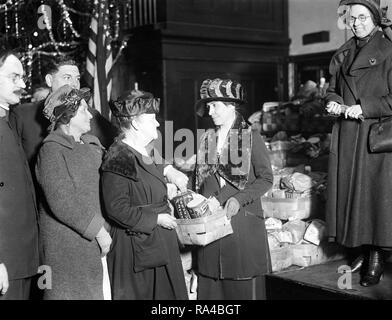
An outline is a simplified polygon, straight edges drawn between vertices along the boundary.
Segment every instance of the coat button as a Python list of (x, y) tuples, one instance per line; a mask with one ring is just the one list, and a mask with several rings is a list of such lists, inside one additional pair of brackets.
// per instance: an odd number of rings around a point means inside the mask
[(0, 187), (3, 187), (4, 186), (4, 182), (0, 182)]

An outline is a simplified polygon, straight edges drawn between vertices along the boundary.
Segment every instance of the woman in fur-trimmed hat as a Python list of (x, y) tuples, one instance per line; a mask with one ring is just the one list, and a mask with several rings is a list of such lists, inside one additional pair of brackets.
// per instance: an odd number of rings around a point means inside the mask
[[(392, 185), (392, 152), (374, 153), (370, 151), (368, 138), (370, 127), (382, 118), (392, 116), (392, 44), (379, 29), (382, 17), (378, 0), (342, 0), (339, 5), (347, 5), (345, 12), (345, 22), (354, 35), (335, 53), (330, 64), (331, 81), (326, 96), (328, 113), (340, 115), (333, 127), (329, 163), (327, 218), (328, 230), (331, 239), (353, 250), (355, 257), (351, 264), (352, 272), (361, 272), (360, 284), (367, 287), (375, 285), (379, 282), (384, 270), (385, 250), (392, 248), (392, 199), (391, 195)], [(342, 105), (348, 106), (345, 111)]]
[(104, 225), (105, 221), (102, 216), (99, 195), (99, 169), (102, 161), (103, 149), (97, 137), (86, 134), (90, 129), (90, 120), (93, 116), (89, 113), (87, 102), (90, 96), (89, 89), (75, 89), (68, 85), (61, 87), (50, 95), (45, 102), (44, 113), (51, 123), (49, 135), (44, 139), (43, 144), (39, 152), (36, 168), (37, 180), (43, 191), (44, 198), (40, 210), (40, 232), (43, 245), (43, 263), (51, 268), (51, 279), (52, 288), (44, 290), (44, 299), (55, 300), (103, 300), (103, 269), (101, 257), (106, 255), (111, 245), (111, 238)]
[(113, 248), (108, 255), (109, 274), (111, 282), (113, 300), (179, 300), (188, 299), (175, 228), (177, 225), (168, 201), (166, 183), (163, 164), (157, 163), (148, 148), (151, 142), (158, 138), (156, 114), (159, 112), (160, 101), (151, 94), (143, 91), (134, 90), (116, 101), (111, 106), (113, 114), (116, 118), (122, 132), (109, 149), (102, 164), (102, 183), (103, 199), (107, 214), (112, 223)]
[(225, 210), (233, 228), (233, 233), (203, 247), (198, 248), (197, 252), (198, 288), (198, 299), (223, 299), (227, 300), (250, 299), (265, 299), (264, 275), (270, 271), (269, 253), (266, 233), (260, 197), (267, 192), (272, 186), (273, 179), (271, 167), (266, 147), (262, 138), (258, 132), (252, 130), (240, 113), (236, 111), (237, 107), (244, 102), (244, 92), (241, 84), (236, 81), (218, 78), (212, 80), (208, 79), (203, 82), (200, 90), (201, 98), (197, 103), (199, 116), (208, 113), (216, 127), (209, 130), (202, 136), (196, 164), (196, 187), (197, 191), (207, 197), (212, 196), (216, 197)]

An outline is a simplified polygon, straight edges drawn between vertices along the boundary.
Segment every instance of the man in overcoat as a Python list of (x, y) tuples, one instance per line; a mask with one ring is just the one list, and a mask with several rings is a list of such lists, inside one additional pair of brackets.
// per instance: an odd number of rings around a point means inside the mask
[(23, 79), (23, 67), (21, 62), (12, 52), (0, 49), (0, 300), (10, 300), (29, 299), (31, 280), (38, 270), (38, 229), (34, 190), (29, 168), (22, 147), (12, 129), (8, 120), (9, 106), (19, 103), (22, 91), (25, 86)]

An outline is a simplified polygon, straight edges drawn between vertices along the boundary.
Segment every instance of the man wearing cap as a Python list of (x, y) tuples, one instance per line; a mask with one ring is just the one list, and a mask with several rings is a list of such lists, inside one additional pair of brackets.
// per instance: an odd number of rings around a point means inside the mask
[(269, 157), (263, 140), (259, 133), (251, 129), (242, 116), (236, 109), (239, 105), (244, 103), (244, 92), (241, 84), (236, 81), (228, 79), (208, 79), (203, 82), (200, 90), (201, 100), (198, 101), (198, 115), (202, 116), (208, 113), (211, 117), (215, 125), (215, 129), (210, 129), (202, 136), (197, 156), (196, 171), (196, 190), (206, 197), (215, 196), (226, 211), (227, 218), (231, 220), (233, 233), (209, 244), (197, 249), (198, 289), (198, 299), (221, 299), (225, 300), (242, 299), (265, 299), (264, 275), (270, 271), (269, 254), (265, 227), (260, 200), (261, 196), (267, 192), (272, 186), (273, 177)]
[[(348, 6), (341, 12), (346, 12), (345, 21), (354, 36), (345, 43), (334, 55), (330, 64), (331, 81), (326, 95), (327, 112), (339, 116), (333, 128), (329, 161), (327, 219), (329, 236), (335, 241), (352, 249), (355, 258), (351, 264), (352, 272), (360, 272), (361, 276), (360, 284), (367, 287), (375, 285), (379, 282), (384, 270), (385, 249), (392, 249), (392, 217), (391, 212), (392, 202), (391, 198), (392, 182), (390, 175), (392, 171), (392, 153), (372, 153), (369, 148), (368, 140), (370, 127), (381, 119), (392, 115), (392, 44), (379, 29), (382, 17), (378, 0), (341, 0), (340, 5)], [(348, 106), (344, 112), (342, 105)]]
[(34, 190), (29, 168), (23, 150), (8, 121), (9, 106), (19, 103), (21, 94), (25, 86), (23, 79), (23, 66), (19, 59), (10, 51), (0, 49), (0, 170), (0, 300), (16, 300), (29, 298), (32, 275), (36, 275), (38, 268), (38, 229)]

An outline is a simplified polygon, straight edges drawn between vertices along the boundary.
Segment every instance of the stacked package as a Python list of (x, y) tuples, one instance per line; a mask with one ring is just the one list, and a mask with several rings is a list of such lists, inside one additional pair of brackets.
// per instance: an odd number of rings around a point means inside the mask
[(273, 169), (281, 169), (287, 167), (291, 167), (303, 164), (306, 165), (310, 165), (318, 171), (327, 171), (327, 167), (331, 135), (326, 133), (310, 135), (310, 137), (306, 138), (300, 134), (290, 136), (289, 137), (285, 131), (278, 131), (272, 138), (268, 139), (266, 137), (266, 144)]
[(272, 271), (279, 271), (293, 265), (304, 267), (343, 258), (343, 251), (341, 247), (327, 242), (325, 238), (326, 225), (323, 219), (327, 174), (323, 172), (312, 172), (310, 167), (302, 165), (295, 167), (288, 167), (274, 170), (274, 183), (272, 189), (262, 197), (262, 203), (266, 224), (272, 264)]

